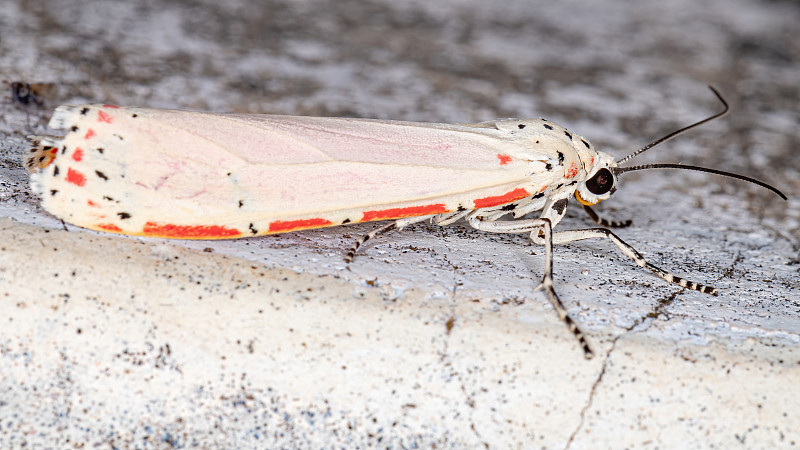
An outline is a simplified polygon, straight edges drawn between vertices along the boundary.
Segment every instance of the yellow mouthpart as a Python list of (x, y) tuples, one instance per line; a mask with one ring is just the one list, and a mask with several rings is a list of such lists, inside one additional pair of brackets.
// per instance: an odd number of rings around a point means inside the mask
[(599, 203), (600, 199), (596, 202), (592, 203), (585, 200), (580, 196), (578, 191), (576, 190), (574, 195), (579, 202), (580, 203), (586, 206), (591, 206), (596, 204)]

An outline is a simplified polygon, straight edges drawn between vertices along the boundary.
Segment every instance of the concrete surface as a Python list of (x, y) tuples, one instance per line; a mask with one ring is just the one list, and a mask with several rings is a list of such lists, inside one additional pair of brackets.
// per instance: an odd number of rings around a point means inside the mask
[[(0, 448), (212, 448), (475, 448), (784, 448), (800, 445), (800, 172), (798, 128), (800, 115), (800, 44), (795, 37), (800, 10), (794, 2), (766, 1), (575, 2), (383, 1), (210, 2), (5, 1), (0, 10), (0, 79), (56, 84), (41, 93), (45, 105), (20, 105), (7, 96), (0, 109)], [(776, 185), (790, 197), (788, 203), (755, 187), (702, 174), (652, 171), (622, 176), (619, 192), (597, 209), (612, 218), (634, 218), (635, 225), (619, 234), (657, 265), (721, 289), (719, 298), (680, 290), (634, 266), (609, 243), (588, 241), (556, 249), (556, 289), (600, 355), (588, 363), (541, 293), (532, 291), (541, 275), (542, 253), (522, 236), (486, 235), (459, 224), (444, 228), (421, 224), (370, 243), (348, 267), (341, 259), (352, 240), (374, 227), (368, 224), (225, 242), (185, 242), (108, 236), (64, 225), (38, 208), (20, 163), (28, 134), (42, 133), (54, 105), (82, 101), (223, 111), (351, 116), (455, 122), (544, 115), (619, 156), (719, 108), (704, 85), (715, 84), (734, 106), (731, 115), (640, 157), (638, 162), (686, 162), (752, 175)], [(574, 204), (560, 228), (582, 228), (589, 222)]]

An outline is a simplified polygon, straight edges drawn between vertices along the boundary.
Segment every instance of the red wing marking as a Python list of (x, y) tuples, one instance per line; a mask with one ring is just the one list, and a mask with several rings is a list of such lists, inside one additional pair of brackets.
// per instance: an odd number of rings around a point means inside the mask
[(512, 158), (510, 156), (502, 154), (497, 154), (496, 156), (500, 161), (500, 165), (505, 165), (511, 162)]
[(78, 162), (82, 160), (83, 156), (83, 150), (77, 147), (72, 156), (73, 159)]
[(528, 196), (529, 194), (524, 188), (518, 188), (500, 196), (485, 197), (474, 201), (475, 208), (481, 208), (490, 207), (511, 202)]
[(86, 134), (85, 133), (84, 139), (88, 140), (89, 139), (95, 135), (95, 132), (91, 129), (89, 129)]
[(312, 219), (285, 221), (275, 221), (270, 223), (268, 231), (271, 232), (285, 232), (326, 226), (333, 224), (329, 220), (321, 218), (312, 218)]
[(123, 231), (119, 227), (113, 224), (97, 224), (96, 227), (105, 231), (121, 233)]
[(103, 122), (111, 124), (112, 122), (112, 117), (108, 114), (102, 111), (98, 111), (98, 122)]
[(67, 176), (66, 177), (66, 181), (74, 184), (78, 186), (83, 187), (86, 182), (86, 176), (80, 172), (77, 171), (71, 168), (68, 168)]
[(241, 236), (243, 234), (238, 230), (215, 225), (201, 226), (189, 226), (169, 224), (159, 224), (152, 222), (148, 222), (143, 226), (142, 235), (153, 237), (193, 239), (216, 238), (232, 238)]
[(576, 176), (578, 172), (578, 166), (573, 162), (570, 166), (568, 170), (567, 172), (566, 170), (565, 176), (568, 180)]
[(432, 205), (417, 206), (401, 208), (395, 208), (383, 210), (367, 211), (363, 213), (362, 222), (380, 220), (419, 216), (433, 214), (438, 214), (448, 212), (444, 204), (430, 204)]
[(98, 207), (101, 206), (91, 200), (87, 200), (88, 207), (89, 206), (94, 207)]

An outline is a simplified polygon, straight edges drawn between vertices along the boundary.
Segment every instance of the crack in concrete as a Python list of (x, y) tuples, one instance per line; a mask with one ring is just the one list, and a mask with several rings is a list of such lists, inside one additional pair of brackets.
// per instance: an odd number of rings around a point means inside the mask
[[(577, 426), (570, 435), (564, 448), (568, 450), (578, 434), (582, 429), (586, 420), (586, 414), (592, 405), (600, 384), (605, 376), (612, 354), (616, 348), (617, 342), (621, 339), (635, 332), (645, 331), (650, 326), (637, 330), (640, 325), (647, 323), (653, 323), (651, 319), (656, 320), (659, 316), (667, 314), (663, 311), (676, 299), (677, 295), (687, 289), (681, 289), (674, 292), (669, 296), (658, 301), (652, 311), (636, 320), (632, 325), (626, 328), (624, 332), (620, 334), (613, 339), (610, 347), (605, 355), (601, 369), (593, 383), (586, 402), (580, 413), (580, 420)], [(743, 257), (739, 251), (736, 256), (724, 273), (717, 279), (718, 281), (723, 279), (732, 277), (734, 271), (737, 264), (743, 260)]]
[(731, 278), (735, 270), (736, 265), (745, 258), (741, 255), (741, 252), (737, 252), (736, 256), (727, 269), (717, 280), (719, 281), (726, 278)]
[(570, 435), (565, 445), (565, 450), (569, 449), (577, 435), (582, 429), (586, 420), (586, 414), (593, 404), (594, 398), (603, 379), (612, 355), (619, 340), (635, 332), (645, 331), (649, 326), (640, 330), (636, 330), (640, 325), (653, 322), (647, 319), (654, 319), (661, 315), (666, 307), (672, 303), (679, 293), (685, 290), (684, 288), (674, 292), (668, 297), (660, 300), (653, 310), (647, 314), (638, 318), (633, 324), (625, 328), (624, 332), (618, 335), (613, 339), (610, 347), (606, 353), (600, 371), (592, 384), (586, 403), (581, 410), (579, 423)]
[[(459, 268), (449, 260), (446, 254), (437, 251), (437, 254), (445, 263), (451, 267), (453, 276), (452, 281), (451, 298), (450, 302), (451, 306), (451, 311), (456, 308), (456, 299), (457, 289), (461, 284), (459, 281)], [(446, 331), (446, 336), (441, 354), (441, 360), (445, 367), (453, 368), (449, 359), (449, 337), (455, 325), (456, 319), (456, 313), (453, 311), (448, 319), (445, 323)], [(476, 400), (473, 397), (467, 390), (467, 388), (460, 375), (453, 370), (454, 377), (458, 380), (461, 392), (463, 393), (465, 402), (470, 408), (475, 409)], [(489, 449), (489, 444), (485, 441), (475, 425), (475, 422), (470, 422), (470, 428), (479, 441), (484, 442), (484, 447)], [(442, 227), (438, 227), (441, 240), (444, 243), (443, 248), (448, 249), (444, 235), (446, 232)]]

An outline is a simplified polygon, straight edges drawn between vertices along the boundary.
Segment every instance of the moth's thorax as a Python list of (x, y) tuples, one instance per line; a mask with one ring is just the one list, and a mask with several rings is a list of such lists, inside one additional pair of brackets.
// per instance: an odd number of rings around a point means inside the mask
[(533, 123), (535, 128), (539, 128), (539, 132), (532, 136), (534, 145), (541, 149), (547, 149), (552, 155), (551, 164), (555, 174), (567, 182), (584, 179), (596, 164), (597, 154), (590, 142), (581, 136), (574, 133), (559, 125), (544, 119), (539, 119)]
[[(497, 128), (513, 134), (520, 147), (527, 149), (534, 155), (545, 155), (544, 169), (532, 156), (531, 173), (539, 180), (548, 184), (544, 192), (549, 196), (559, 197), (565, 193), (576, 193), (578, 200), (587, 205), (595, 204), (610, 197), (613, 193), (616, 180), (613, 170), (616, 166), (615, 159), (608, 153), (596, 151), (589, 141), (559, 125), (545, 119), (509, 120), (497, 122)], [(598, 187), (598, 181), (606, 181), (603, 188)]]

